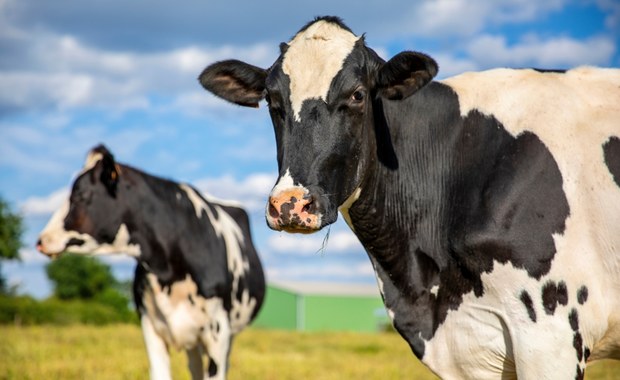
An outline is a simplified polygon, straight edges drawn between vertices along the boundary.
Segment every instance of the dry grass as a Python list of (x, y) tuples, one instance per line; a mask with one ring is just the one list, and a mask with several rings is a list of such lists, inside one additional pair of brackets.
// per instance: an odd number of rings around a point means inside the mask
[[(231, 358), (230, 380), (272, 379), (276, 380), (299, 379), (437, 379), (416, 360), (403, 340), (397, 334), (317, 333), (305, 333), (250, 329), (237, 336)], [(64, 379), (148, 379), (148, 364), (139, 327), (132, 325), (113, 325), (103, 327), (81, 326), (44, 326), (24, 327), (0, 326), (0, 379)], [(605, 362), (588, 368), (586, 379), (620, 380), (620, 362)], [(184, 353), (174, 352), (172, 359), (173, 375), (175, 379), (189, 379)]]

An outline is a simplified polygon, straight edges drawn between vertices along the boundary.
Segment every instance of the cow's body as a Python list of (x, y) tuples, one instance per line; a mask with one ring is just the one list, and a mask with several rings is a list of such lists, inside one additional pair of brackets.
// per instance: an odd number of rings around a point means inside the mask
[(134, 297), (140, 317), (151, 368), (151, 379), (170, 379), (169, 346), (187, 351), (192, 378), (225, 378), (232, 337), (243, 329), (256, 315), (264, 298), (265, 284), (261, 264), (252, 243), (247, 214), (240, 207), (205, 198), (190, 186), (154, 177), (133, 168), (115, 163), (110, 153), (103, 147), (98, 147), (90, 153), (86, 166), (74, 183), (70, 199), (52, 218), (40, 236), (39, 249), (52, 257), (64, 251), (87, 254), (123, 252), (136, 257), (138, 262), (134, 280)]
[[(348, 210), (353, 229), (369, 251), (389, 314), (416, 354), (435, 372), (446, 378), (500, 378), (518, 374), (520, 378), (580, 378), (587, 361), (607, 357), (620, 358), (620, 192), (604, 153), (617, 139), (620, 127), (620, 95), (611, 96), (620, 84), (619, 71), (584, 68), (562, 74), (540, 73), (529, 70), (500, 70), (465, 75), (429, 85), (400, 103), (385, 103), (384, 114), (389, 123), (398, 170), (393, 170), (380, 164), (373, 171), (375, 179), (361, 184), (359, 198)], [(597, 96), (583, 85), (584, 81), (607, 89), (606, 96)], [(592, 109), (605, 113), (609, 119), (593, 122)], [(466, 91), (475, 86), (477, 90), (473, 94)]]
[(214, 63), (199, 78), (204, 87), (234, 104), (255, 106), (266, 96), (275, 130), (280, 178), (270, 194), (266, 217), (271, 228), (293, 232), (314, 232), (335, 221), (338, 209), (368, 252), (390, 317), (417, 357), (443, 378), (494, 379), (582, 379), (587, 361), (605, 358), (620, 359), (620, 69), (581, 68), (562, 73), (503, 69), (467, 74), (432, 83), (438, 67), (432, 58), (416, 52), (401, 52), (386, 63), (336, 18), (328, 17), (309, 22), (288, 44), (281, 44), (281, 55), (267, 71), (233, 60)]

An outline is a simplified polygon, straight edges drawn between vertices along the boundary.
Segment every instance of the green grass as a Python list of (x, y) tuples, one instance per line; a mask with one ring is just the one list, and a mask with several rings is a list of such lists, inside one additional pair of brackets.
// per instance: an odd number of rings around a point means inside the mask
[[(240, 334), (234, 342), (229, 379), (234, 380), (271, 379), (278, 380), (297, 379), (421, 379), (436, 379), (412, 354), (404, 341), (395, 333), (368, 334), (354, 333), (307, 333), (253, 329), (248, 329)], [(139, 326), (123, 325), (89, 326), (78, 325), (68, 326), (34, 326), (26, 327), (0, 326), (0, 380), (55, 379), (148, 379), (148, 364)], [(613, 380), (620, 379), (620, 361), (607, 361), (588, 368), (586, 379), (598, 379)], [(175, 379), (189, 379), (185, 355), (175, 351), (172, 356), (173, 375)]]

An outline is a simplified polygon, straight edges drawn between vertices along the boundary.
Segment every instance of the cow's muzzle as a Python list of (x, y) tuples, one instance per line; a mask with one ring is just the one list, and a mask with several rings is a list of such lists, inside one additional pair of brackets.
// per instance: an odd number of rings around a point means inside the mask
[(53, 259), (57, 258), (71, 247), (80, 246), (84, 244), (84, 240), (76, 238), (70, 238), (66, 243), (61, 239), (55, 239), (47, 234), (42, 234), (37, 241), (36, 245), (36, 249), (41, 253)]
[(318, 211), (318, 202), (317, 198), (307, 193), (304, 188), (296, 187), (295, 188), (284, 190), (270, 196), (267, 207), (266, 217), (269, 227), (275, 230), (298, 233), (311, 233), (321, 229), (321, 217)]
[(37, 241), (36, 245), (36, 249), (41, 253), (47, 256), (52, 259), (59, 257), (61, 252), (52, 252), (47, 246), (44, 241), (45, 240), (40, 237)]

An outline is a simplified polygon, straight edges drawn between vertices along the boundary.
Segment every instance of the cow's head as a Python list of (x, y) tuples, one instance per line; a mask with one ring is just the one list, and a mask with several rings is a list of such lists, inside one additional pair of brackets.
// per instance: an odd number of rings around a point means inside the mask
[(270, 195), (266, 212), (267, 224), (274, 229), (292, 232), (312, 232), (336, 221), (338, 208), (350, 205), (358, 194), (366, 168), (376, 155), (375, 115), (381, 99), (398, 100), (408, 97), (428, 83), (437, 73), (437, 65), (432, 58), (418, 52), (402, 52), (386, 62), (364, 44), (364, 36), (357, 37), (336, 17), (323, 17), (315, 20), (300, 30), (290, 42), (281, 44), (281, 54), (274, 64), (266, 70), (235, 60), (222, 61), (207, 67), (199, 77), (201, 84), (214, 94), (239, 105), (257, 107), (261, 99), (266, 99), (276, 135), (279, 178)]
[(129, 234), (126, 225), (122, 223), (123, 210), (127, 208), (122, 206), (124, 201), (119, 194), (119, 183), (122, 173), (121, 166), (115, 162), (113, 156), (104, 146), (100, 145), (91, 150), (88, 156), (84, 167), (73, 184), (69, 198), (53, 215), (39, 237), (36, 248), (41, 252), (51, 257), (55, 257), (64, 252), (87, 254), (95, 254), (117, 252), (124, 252), (138, 255), (137, 246), (129, 245)]

